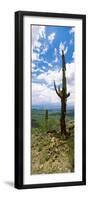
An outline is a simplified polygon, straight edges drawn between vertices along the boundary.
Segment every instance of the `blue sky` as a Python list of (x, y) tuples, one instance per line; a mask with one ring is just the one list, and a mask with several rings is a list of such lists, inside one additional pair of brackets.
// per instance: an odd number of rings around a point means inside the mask
[(33, 25), (31, 26), (32, 46), (32, 105), (40, 105), (40, 104), (46, 107), (46, 106), (50, 104), (54, 105), (59, 104), (60, 106), (60, 100), (55, 93), (53, 85), (53, 82), (55, 79), (57, 86), (62, 84), (62, 69), (61, 71), (62, 65), (61, 53), (62, 47), (64, 50), (66, 65), (67, 86), (68, 91), (69, 89), (71, 94), (68, 101), (69, 106), (74, 104), (74, 73), (75, 69), (74, 69), (75, 49), (75, 44), (74, 46), (75, 40), (75, 28), (73, 27), (52, 26), (47, 26)]

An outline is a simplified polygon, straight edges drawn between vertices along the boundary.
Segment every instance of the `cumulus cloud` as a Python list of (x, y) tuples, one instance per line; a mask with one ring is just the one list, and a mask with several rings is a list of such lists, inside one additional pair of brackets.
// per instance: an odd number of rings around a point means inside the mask
[(55, 60), (52, 62), (57, 63), (58, 62), (58, 58), (57, 49), (55, 47), (54, 50)]
[[(41, 71), (40, 70), (39, 68), (32, 68), (32, 73), (36, 73)], [(32, 79), (34, 75), (35, 74), (32, 74)], [(36, 74), (35, 75), (36, 77)]]
[(50, 43), (51, 45), (52, 43), (55, 38), (55, 33), (54, 32), (52, 33), (48, 36), (48, 39)]
[[(50, 70), (50, 69), (46, 72), (42, 73), (38, 75), (37, 79), (42, 81), (43, 80), (49, 85), (51, 85), (52, 84), (54, 80), (59, 84), (61, 84), (62, 80), (62, 69), (59, 70), (61, 71), (55, 70)], [(74, 63), (69, 63), (71, 64), (67, 63), (66, 66), (66, 73), (67, 81), (70, 85), (72, 81), (73, 83), (74, 78), (73, 80), (74, 76)]]
[[(33, 25), (32, 26), (32, 60), (39, 60), (39, 54), (41, 51), (41, 45), (42, 45), (40, 41), (41, 38), (44, 38), (45, 40), (46, 36), (45, 26)], [(43, 53), (47, 51), (47, 47), (45, 46), (43, 49)], [(33, 51), (36, 50), (35, 52)]]
[(48, 45), (47, 44), (43, 44), (43, 49), (41, 53), (41, 55), (45, 54), (48, 50)]
[(33, 62), (32, 65), (33, 70), (36, 66)]
[(57, 95), (55, 95), (55, 91), (52, 89), (48, 87), (44, 84), (36, 83), (32, 83), (32, 95), (33, 93), (32, 98), (32, 105), (37, 104), (35, 105), (45, 104), (54, 103), (58, 103), (59, 102), (60, 104), (60, 98), (59, 101)]
[[(47, 95), (47, 103), (50, 103), (49, 98), (54, 99), (52, 103), (56, 103), (57, 101), (57, 96), (54, 90), (53, 83), (54, 79), (55, 81), (57, 86), (60, 85), (61, 87), (62, 83), (62, 68), (60, 71), (56, 70), (52, 71), (54, 70), (48, 70), (48, 72), (44, 72), (39, 75), (38, 74), (37, 80), (41, 82), (42, 83), (44, 82), (44, 84), (40, 84), (37, 83), (33, 84), (33, 92), (32, 94), (36, 97), (32, 97), (35, 99), (35, 103), (38, 96), (38, 100), (41, 104), (43, 99), (43, 103), (45, 102), (46, 104), (46, 93)], [(74, 76), (75, 68), (74, 63), (67, 63), (66, 65), (66, 69), (67, 85), (67, 92), (70, 92), (70, 97), (68, 99), (68, 103), (70, 104), (74, 104)], [(35, 96), (35, 91), (36, 89), (36, 94)], [(34, 89), (35, 86), (35, 90)], [(53, 96), (54, 94), (54, 98)], [(49, 94), (49, 97), (48, 96)], [(43, 98), (40, 98), (41, 97)]]
[(39, 53), (33, 52), (32, 53), (32, 61), (39, 60)]
[[(42, 61), (45, 65), (46, 63), (48, 67), (52, 67), (53, 65), (46, 60), (43, 59)], [(46, 70), (46, 67), (45, 68)]]
[(45, 81), (48, 85), (52, 85), (54, 80), (58, 81), (57, 80), (59, 79), (60, 83), (61, 81), (61, 71), (59, 74), (57, 69), (57, 71), (55, 70), (56, 71), (51, 70), (48, 70), (48, 71), (40, 74), (37, 78), (38, 80)]
[[(61, 67), (57, 64), (59, 60), (58, 59), (58, 54), (60, 51), (60, 55), (62, 55), (62, 49), (64, 52), (64, 54), (66, 54), (68, 50), (67, 42), (60, 42), (59, 49), (59, 51), (58, 51), (55, 45), (53, 51), (54, 59), (52, 60), (48, 59), (48, 56), (46, 56), (46, 53), (48, 53), (48, 50), (53, 42), (55, 38), (55, 33), (52, 31), (50, 35), (47, 36), (48, 38), (48, 40), (47, 41), (46, 35), (46, 26), (32, 25), (32, 69), (33, 74), (32, 79), (33, 80), (32, 87), (32, 103), (34, 104), (38, 104), (55, 103), (60, 103), (60, 99), (57, 95), (54, 89), (54, 84), (53, 86), (54, 80), (55, 80), (57, 87), (62, 85), (62, 71)], [(68, 99), (67, 103), (72, 104), (74, 103), (74, 74), (75, 70), (74, 67), (74, 63), (67, 63), (66, 66), (67, 87), (67, 91), (70, 92), (70, 96)], [(74, 32), (74, 28), (72, 28), (71, 30), (70, 28), (69, 34), (71, 34), (69, 43), (68, 45), (70, 46), (69, 48), (71, 48), (72, 41), (71, 38), (73, 37), (72, 33)], [(73, 51), (72, 60), (72, 62), (75, 56), (75, 54)], [(39, 61), (37, 62), (33, 62), (34, 61)], [(55, 69), (53, 66), (54, 63)], [(38, 64), (39, 62), (39, 66)]]
[(40, 48), (41, 44), (39, 41), (39, 38), (46, 38), (45, 27), (46, 26), (32, 25), (32, 44), (33, 48), (37, 47)]
[(39, 36), (42, 38), (46, 39), (46, 37), (45, 26), (39, 26)]

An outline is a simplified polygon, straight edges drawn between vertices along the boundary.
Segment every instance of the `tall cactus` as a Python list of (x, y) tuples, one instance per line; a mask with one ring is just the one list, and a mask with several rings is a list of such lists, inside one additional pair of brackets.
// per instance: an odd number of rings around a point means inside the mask
[(48, 109), (46, 109), (45, 112), (45, 126), (47, 132), (48, 129)]
[(67, 99), (70, 95), (70, 93), (67, 93), (67, 89), (66, 78), (65, 71), (66, 73), (66, 66), (65, 61), (64, 50), (62, 50), (62, 88), (61, 90), (59, 86), (57, 90), (57, 88), (54, 80), (54, 88), (56, 92), (56, 94), (60, 97), (61, 101), (61, 116), (60, 120), (61, 130), (61, 134), (67, 135), (66, 134), (66, 124), (65, 120), (66, 114), (66, 105)]

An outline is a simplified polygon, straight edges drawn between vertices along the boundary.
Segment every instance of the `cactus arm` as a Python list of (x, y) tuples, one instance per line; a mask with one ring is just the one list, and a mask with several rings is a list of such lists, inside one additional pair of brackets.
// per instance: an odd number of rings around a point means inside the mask
[[(55, 80), (54, 81), (54, 88), (56, 92), (56, 93), (61, 99), (61, 96), (59, 92), (58, 92), (56, 87)], [(60, 92), (60, 89), (59, 90)]]
[(67, 99), (70, 95), (70, 91), (66, 96)]

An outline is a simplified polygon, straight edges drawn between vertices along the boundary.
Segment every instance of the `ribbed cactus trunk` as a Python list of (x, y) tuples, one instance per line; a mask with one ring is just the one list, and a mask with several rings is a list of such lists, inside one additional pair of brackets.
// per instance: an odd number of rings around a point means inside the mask
[(45, 120), (48, 120), (48, 109), (46, 109), (45, 112)]
[(66, 114), (66, 103), (67, 99), (70, 95), (70, 93), (67, 94), (66, 78), (66, 73), (65, 75), (66, 70), (65, 59), (64, 55), (64, 51), (62, 49), (62, 89), (60, 89), (60, 86), (57, 90), (56, 85), (54, 80), (54, 87), (57, 94), (60, 98), (61, 100), (61, 116), (60, 120), (61, 130), (61, 134), (67, 135), (66, 134), (66, 124), (65, 120)]
[(46, 109), (45, 112), (45, 122), (46, 132), (48, 129), (48, 109)]

